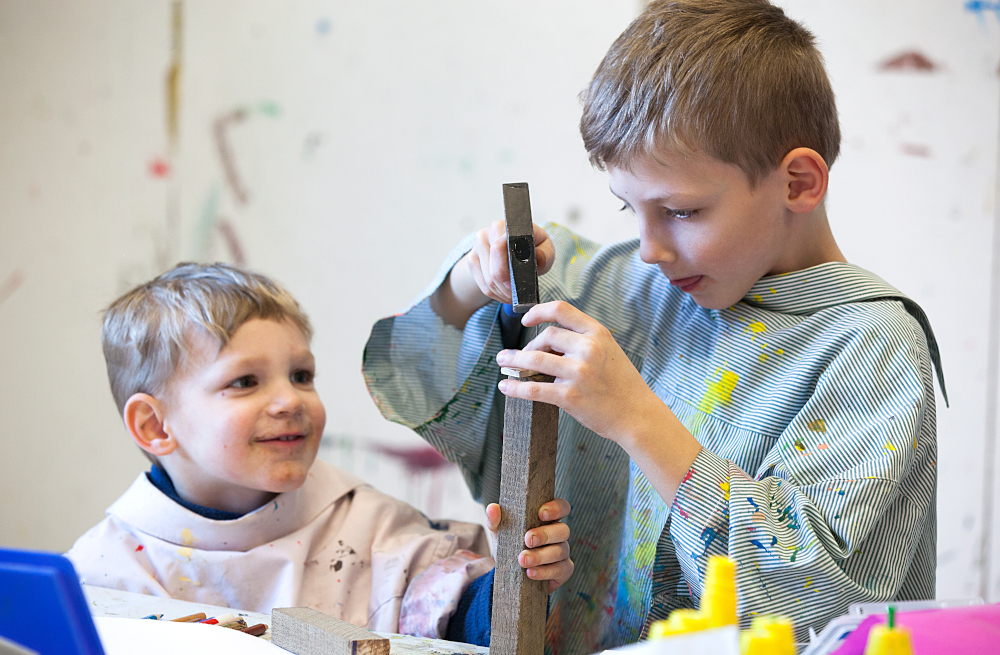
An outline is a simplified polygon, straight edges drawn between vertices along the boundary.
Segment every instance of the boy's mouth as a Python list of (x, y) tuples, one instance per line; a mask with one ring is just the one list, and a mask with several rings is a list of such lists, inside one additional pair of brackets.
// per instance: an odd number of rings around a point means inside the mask
[(695, 288), (702, 279), (702, 275), (670, 280), (670, 284), (679, 288), (683, 291), (689, 292)]
[(259, 439), (258, 442), (263, 443), (292, 442), (306, 439), (304, 434), (295, 433), (297, 434), (293, 434), (279, 435), (274, 437)]

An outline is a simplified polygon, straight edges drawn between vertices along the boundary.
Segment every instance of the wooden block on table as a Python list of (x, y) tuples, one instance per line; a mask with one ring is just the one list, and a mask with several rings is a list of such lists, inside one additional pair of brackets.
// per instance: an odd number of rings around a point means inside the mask
[(389, 655), (389, 640), (362, 628), (307, 607), (294, 608), (276, 608), (272, 610), (271, 639), (273, 644), (298, 655)]
[[(558, 407), (543, 403), (508, 397), (505, 401), (500, 503), (502, 512), (497, 538), (497, 561), (494, 582), (490, 651), (491, 655), (543, 655), (547, 600), (547, 581), (530, 580), (517, 561), (518, 554), (524, 549), (524, 536), (527, 531), (543, 524), (537, 517), (541, 505), (553, 499), (558, 427)], [(528, 377), (523, 370), (517, 377), (538, 382), (552, 382), (554, 377), (538, 374)]]

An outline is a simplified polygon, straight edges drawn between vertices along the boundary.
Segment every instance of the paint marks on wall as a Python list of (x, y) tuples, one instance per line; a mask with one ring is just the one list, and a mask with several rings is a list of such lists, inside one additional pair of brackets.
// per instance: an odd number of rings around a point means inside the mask
[(226, 245), (233, 262), (240, 266), (246, 265), (246, 258), (244, 249), (236, 231), (232, 224), (228, 219), (222, 218), (217, 218), (217, 227)]
[(903, 154), (908, 156), (924, 158), (931, 158), (931, 152), (929, 147), (923, 144), (903, 143), (900, 147)]
[(885, 60), (878, 65), (878, 69), (883, 72), (904, 72), (933, 73), (939, 71), (941, 67), (920, 51), (914, 50), (900, 53)]
[(315, 21), (314, 29), (317, 36), (322, 37), (328, 36), (332, 30), (332, 23), (330, 19), (326, 17), (320, 17)]
[(159, 179), (165, 179), (169, 177), (172, 169), (170, 162), (166, 159), (162, 157), (154, 157), (148, 164), (148, 171), (151, 177)]
[(1000, 20), (1000, 2), (984, 0), (968, 0), (964, 6), (965, 10), (975, 14), (980, 21), (985, 23), (985, 13), (993, 13), (998, 20)]
[(312, 130), (306, 136), (303, 144), (302, 153), (302, 161), (311, 161), (315, 156), (316, 152), (326, 139), (323, 133), (317, 130)]
[(226, 182), (229, 188), (239, 205), (245, 205), (248, 201), (249, 195), (236, 167), (232, 150), (229, 142), (227, 133), (230, 127), (243, 123), (248, 118), (248, 111), (243, 108), (238, 108), (217, 117), (213, 123), (213, 135), (216, 147)]
[(172, 5), (171, 18), (171, 57), (166, 76), (166, 127), (171, 153), (176, 152), (179, 136), (180, 90), (182, 71), (183, 21), (183, 3), (179, 0), (175, 0)]
[(0, 284), (0, 303), (4, 302), (12, 296), (23, 284), (26, 278), (23, 269), (17, 268)]

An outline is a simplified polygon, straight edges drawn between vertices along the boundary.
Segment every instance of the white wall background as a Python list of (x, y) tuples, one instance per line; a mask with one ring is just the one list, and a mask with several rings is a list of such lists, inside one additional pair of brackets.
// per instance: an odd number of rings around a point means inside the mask
[[(125, 434), (108, 391), (99, 344), (100, 309), (120, 293), (183, 259), (243, 261), (285, 283), (311, 313), (330, 440), (322, 453), (387, 490), (443, 516), (474, 518), (478, 513), (453, 468), (415, 477), (377, 448), (418, 448), (422, 442), (405, 429), (384, 422), (368, 398), (358, 367), (371, 323), (406, 306), (459, 236), (502, 216), (501, 182), (530, 181), (535, 220), (563, 222), (597, 241), (631, 237), (635, 224), (617, 210), (603, 175), (590, 169), (577, 132), (579, 93), (610, 43), (642, 7), (639, 0), (183, 2), (177, 30), (171, 1), (0, 1), (0, 545), (62, 550), (94, 523), (146, 464)], [(939, 397), (939, 596), (1000, 595), (1000, 508), (993, 502), (1000, 305), (996, 298), (995, 203), (1000, 112), (1000, 5), (949, 0), (778, 0), (817, 34), (838, 96), (844, 134), (843, 157), (834, 167), (828, 206), (835, 232), (848, 259), (877, 272), (925, 306), (940, 340), (951, 401), (947, 410)], [(179, 64), (176, 140), (170, 140), (167, 72), (173, 61)], [(919, 52), (932, 70), (884, 70), (882, 64), (906, 52)]]

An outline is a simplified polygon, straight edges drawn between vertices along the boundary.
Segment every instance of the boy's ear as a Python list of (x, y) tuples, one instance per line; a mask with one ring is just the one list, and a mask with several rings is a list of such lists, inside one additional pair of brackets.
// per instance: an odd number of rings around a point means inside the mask
[(787, 193), (785, 201), (787, 208), (796, 213), (807, 213), (819, 206), (825, 196), (829, 179), (829, 169), (824, 159), (814, 150), (802, 147), (791, 150), (784, 158), (779, 167), (785, 174), (787, 182)]
[(146, 452), (157, 457), (166, 455), (174, 451), (177, 446), (177, 442), (171, 435), (164, 431), (163, 421), (164, 415), (164, 407), (155, 397), (144, 393), (135, 393), (127, 400), (123, 413), (125, 425), (136, 444)]

